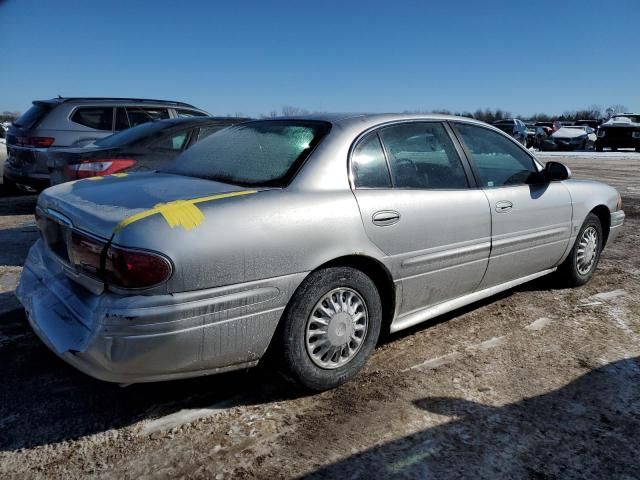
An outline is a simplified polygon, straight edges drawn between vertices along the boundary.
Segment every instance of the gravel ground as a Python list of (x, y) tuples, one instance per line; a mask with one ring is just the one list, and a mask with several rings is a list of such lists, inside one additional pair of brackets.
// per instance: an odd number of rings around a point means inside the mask
[(552, 158), (569, 164), (576, 177), (600, 178), (620, 189), (628, 219), (621, 238), (604, 251), (598, 271), (590, 283), (578, 289), (558, 289), (547, 277), (383, 340), (364, 371), (355, 380), (335, 390), (315, 395), (301, 394), (265, 368), (199, 379), (121, 387), (96, 381), (75, 371), (51, 354), (30, 331), (12, 292), (29, 244), (37, 237), (31, 214), (36, 200), (32, 197), (0, 198), (0, 478), (48, 477), (59, 478), (98, 477), (290, 478), (307, 476), (311, 478), (640, 478), (640, 461), (637, 450), (640, 429), (640, 155), (598, 157), (594, 154)]

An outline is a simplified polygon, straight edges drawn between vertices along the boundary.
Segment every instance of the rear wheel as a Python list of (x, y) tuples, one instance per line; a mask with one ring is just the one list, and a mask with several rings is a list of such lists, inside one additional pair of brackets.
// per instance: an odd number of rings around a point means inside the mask
[(5, 196), (12, 196), (20, 194), (20, 193), (15, 183), (11, 180), (4, 176), (3, 179), (2, 191)]
[(382, 317), (380, 296), (374, 282), (361, 271), (347, 267), (333, 267), (311, 273), (303, 282), (294, 295), (283, 319), (282, 340), (285, 370), (292, 379), (308, 389), (319, 391), (333, 388), (349, 380), (360, 371), (375, 348), (380, 332)]
[(603, 235), (601, 222), (595, 214), (590, 213), (585, 220), (576, 239), (574, 246), (568, 256), (560, 267), (558, 272), (562, 280), (569, 286), (579, 286), (588, 282), (591, 278), (598, 264), (603, 245)]

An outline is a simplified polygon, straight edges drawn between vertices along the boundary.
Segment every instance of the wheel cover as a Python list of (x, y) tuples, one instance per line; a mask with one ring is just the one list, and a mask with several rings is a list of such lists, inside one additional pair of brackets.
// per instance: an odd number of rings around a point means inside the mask
[(579, 240), (578, 244), (576, 260), (576, 268), (581, 275), (586, 275), (593, 267), (595, 263), (599, 246), (599, 242), (598, 233), (595, 227), (590, 226), (584, 230)]
[(307, 320), (305, 332), (305, 343), (307, 352), (314, 364), (324, 369), (335, 369), (343, 366), (352, 360), (357, 354), (362, 346), (367, 334), (369, 319), (365, 301), (359, 293), (352, 289), (344, 287), (340, 287), (332, 290), (324, 295), (316, 304)]

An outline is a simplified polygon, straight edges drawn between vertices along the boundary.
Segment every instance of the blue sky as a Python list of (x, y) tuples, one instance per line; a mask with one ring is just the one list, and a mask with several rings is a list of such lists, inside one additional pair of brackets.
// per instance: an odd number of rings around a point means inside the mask
[(622, 104), (633, 110), (640, 111), (640, 65), (639, 59), (640, 0), (512, 0), (364, 1), (157, 1), (62, 1), (0, 0), (0, 36), (3, 53), (0, 71), (0, 110), (26, 110), (32, 100), (57, 96), (124, 96), (162, 98), (186, 101), (214, 113), (256, 115), (291, 105), (314, 111), (392, 111), (440, 109), (467, 110), (499, 107), (524, 116), (535, 112), (558, 113), (592, 105)]

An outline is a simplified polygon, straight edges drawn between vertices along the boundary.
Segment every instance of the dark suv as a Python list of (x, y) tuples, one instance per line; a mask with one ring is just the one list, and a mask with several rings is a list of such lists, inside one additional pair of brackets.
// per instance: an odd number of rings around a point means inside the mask
[(28, 110), (11, 125), (7, 133), (7, 160), (4, 171), (4, 181), (5, 189), (11, 189), (16, 186), (26, 191), (39, 191), (49, 186), (49, 172), (47, 166), (47, 153), (49, 149), (82, 146), (127, 128), (154, 120), (183, 117), (206, 116), (208, 113), (186, 103), (160, 100), (124, 98), (85, 98), (58, 98), (40, 101), (34, 101), (32, 107)]
[(614, 115), (614, 116), (606, 122), (600, 125), (597, 131), (597, 138), (595, 146), (596, 151), (603, 151), (604, 148), (611, 148), (614, 152), (619, 148), (635, 148), (636, 152), (640, 152), (640, 114), (628, 113)]
[(527, 131), (526, 126), (524, 122), (518, 119), (505, 119), (494, 122), (493, 125), (499, 129), (510, 135), (523, 145), (526, 146), (527, 142)]

